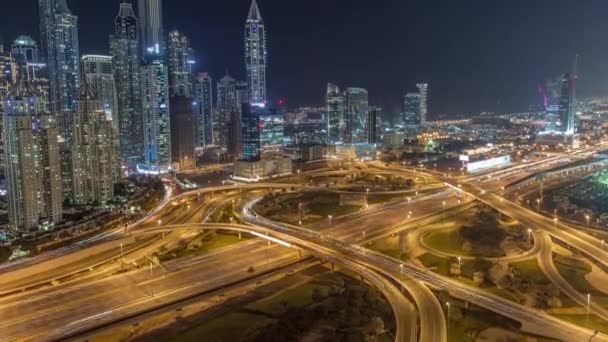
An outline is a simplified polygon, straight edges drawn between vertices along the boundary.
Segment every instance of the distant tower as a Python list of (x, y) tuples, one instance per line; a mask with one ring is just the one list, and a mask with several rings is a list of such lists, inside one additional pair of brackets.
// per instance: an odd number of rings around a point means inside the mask
[[(118, 111), (118, 104), (116, 90), (116, 86), (114, 77), (112, 57), (103, 55), (83, 55), (81, 61), (82, 81), (94, 89), (96, 94), (101, 102), (103, 110), (107, 118), (113, 120), (116, 132), (119, 130), (118, 124), (119, 120)], [(82, 88), (80, 94), (82, 98)]]
[(203, 147), (213, 144), (213, 96), (212, 77), (207, 73), (199, 73), (194, 82), (194, 97), (196, 120), (196, 146)]
[(148, 54), (144, 59), (144, 63), (142, 67), (142, 87), (144, 122), (144, 149), (145, 162), (149, 165), (157, 167), (162, 170), (170, 166), (171, 162), (170, 114), (168, 77), (168, 73), (163, 54)]
[(382, 108), (376, 107), (370, 107), (367, 118), (366, 123), (366, 133), (367, 143), (379, 143), (379, 136), (378, 134), (382, 112)]
[(350, 143), (365, 142), (365, 121), (367, 117), (369, 109), (369, 99), (368, 90), (361, 88), (347, 88), (346, 93), (346, 126), (345, 128), (348, 133), (345, 136), (344, 143)]
[(345, 121), (345, 98), (339, 87), (328, 82), (326, 94), (326, 100), (327, 120), (328, 124), (327, 129), (327, 138), (330, 143), (335, 143), (342, 142), (345, 135), (346, 122)]
[(181, 34), (176, 30), (169, 32), (168, 51), (169, 83), (170, 89), (170, 96), (181, 96), (192, 97), (192, 82), (193, 76), (192, 65), (195, 63), (193, 57), (193, 52), (190, 46), (189, 40), (186, 36)]
[(114, 198), (114, 184), (120, 177), (116, 174), (120, 171), (117, 165), (118, 159), (116, 153), (114, 130), (111, 119), (105, 113), (103, 100), (99, 96), (94, 87), (85, 81), (81, 86), (79, 93), (79, 101), (78, 112), (74, 115), (73, 122), (72, 169), (74, 202), (79, 205), (104, 205)]
[(115, 21), (115, 32), (110, 38), (110, 45), (118, 105), (118, 118), (115, 124), (118, 128), (118, 136), (120, 143), (120, 155), (123, 162), (134, 164), (143, 160), (144, 152), (143, 123), (142, 104), (140, 47), (138, 37), (138, 21), (129, 1), (123, 0), (120, 5), (120, 9)]
[(62, 204), (63, 200), (62, 185), (56, 118), (45, 111), (43, 103), (38, 99), (36, 90), (22, 77), (11, 88), (5, 106), (5, 111), (3, 119), (3, 131), (5, 139), (6, 181), (9, 221), (10, 225), (25, 232), (44, 227), (49, 227), (62, 221)]
[(403, 105), (403, 122), (406, 127), (413, 127), (421, 125), (420, 107), (421, 109), (421, 98), (419, 93), (408, 93), (404, 96)]
[(216, 104), (217, 120), (214, 124), (214, 128), (216, 131), (217, 137), (216, 141), (220, 146), (225, 147), (227, 146), (227, 123), (233, 111), (238, 110), (236, 86), (236, 80), (227, 74), (217, 84), (217, 99)]
[(419, 119), (420, 125), (424, 126), (425, 125), (427, 121), (428, 109), (428, 88), (429, 88), (428, 84), (424, 83), (419, 83), (421, 84), (417, 84), (417, 87), (419, 92), (420, 98), (420, 102)]
[(71, 119), (77, 108), (78, 92), (80, 84), (80, 58), (78, 40), (77, 16), (73, 15), (68, 8), (65, 0), (56, 0), (52, 20), (46, 21), (47, 25), (42, 34), (48, 35), (43, 39), (48, 39), (47, 52), (50, 80), (51, 106), (52, 112), (59, 116), (58, 125), (59, 131), (69, 145), (71, 124)]
[(264, 109), (259, 105), (248, 105), (242, 107), (241, 125), (242, 131), (241, 136), (243, 160), (256, 161), (260, 159), (262, 153), (261, 130), (262, 130), (261, 117), (264, 113)]
[(141, 45), (141, 49), (142, 57), (149, 53), (160, 53), (164, 54), (165, 46), (163, 23), (163, 0), (138, 0), (138, 14), (140, 19)]
[(172, 162), (179, 164), (179, 170), (190, 170), (196, 167), (195, 142), (195, 118), (193, 102), (191, 98), (181, 95), (170, 97), (171, 119), (171, 136)]
[(249, 102), (255, 104), (265, 104), (267, 100), (266, 89), (266, 75), (267, 59), (266, 36), (266, 30), (256, 0), (253, 0), (249, 12), (245, 27), (245, 59), (248, 89), (249, 93)]

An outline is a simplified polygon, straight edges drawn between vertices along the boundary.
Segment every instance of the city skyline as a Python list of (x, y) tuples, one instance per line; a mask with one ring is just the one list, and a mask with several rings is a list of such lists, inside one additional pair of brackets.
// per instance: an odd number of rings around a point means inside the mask
[[(382, 105), (386, 112), (394, 115), (399, 112), (401, 99), (406, 92), (416, 90), (407, 85), (425, 82), (433, 84), (433, 99), (429, 113), (472, 114), (483, 111), (525, 110), (529, 104), (542, 102), (536, 91), (538, 85), (569, 70), (574, 54), (581, 53), (579, 92), (581, 97), (602, 95), (608, 86), (605, 81), (608, 71), (602, 64), (602, 55), (607, 49), (600, 45), (602, 28), (607, 25), (600, 20), (602, 11), (589, 4), (568, 4), (565, 0), (542, 8), (519, 1), (500, 6), (473, 1), (458, 5), (439, 0), (425, 6), (406, 2), (400, 10), (387, 1), (383, 9), (371, 8), (367, 14), (358, 3), (353, 3), (338, 22), (330, 19), (339, 14), (339, 1), (314, 14), (319, 26), (333, 32), (326, 36), (321, 34), (321, 29), (300, 30), (307, 15), (311, 15), (321, 3), (294, 4), (286, 5), (269, 0), (258, 4), (271, 34), (267, 47), (273, 52), (269, 59), (268, 92), (271, 100), (284, 98), (289, 106), (323, 104), (326, 82), (332, 82), (366, 88), (370, 91), (370, 101)], [(220, 79), (227, 68), (236, 79), (245, 79), (245, 71), (242, 65), (243, 46), (237, 42), (243, 38), (242, 23), (248, 12), (250, 1), (242, 0), (209, 5), (205, 8), (192, 1), (180, 0), (178, 6), (164, 6), (165, 33), (177, 28), (191, 38), (198, 64), (196, 70), (210, 73), (214, 79)], [(111, 23), (116, 14), (114, 6), (68, 1), (68, 5), (79, 18), (81, 54), (106, 54), (107, 34), (112, 32)], [(30, 34), (39, 42), (36, 19), (28, 20), (8, 18), (0, 27), (6, 45), (19, 34)], [(306, 57), (306, 46), (313, 46), (323, 52), (324, 61)], [(37, 12), (33, 0), (15, 5), (17, 11)], [(367, 16), (386, 17), (382, 23), (372, 26), (362, 20)], [(344, 31), (357, 29), (357, 39), (337, 39)], [(365, 46), (365, 51), (354, 55), (357, 44)], [(583, 35), (592, 26), (600, 28)], [(470, 89), (478, 89), (474, 96)], [(505, 15), (496, 17), (499, 11)], [(401, 18), (395, 13), (404, 13)]]

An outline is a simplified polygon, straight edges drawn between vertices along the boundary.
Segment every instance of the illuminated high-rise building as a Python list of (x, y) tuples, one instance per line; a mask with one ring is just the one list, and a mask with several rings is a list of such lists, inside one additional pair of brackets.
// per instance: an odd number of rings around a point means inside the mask
[(380, 137), (379, 135), (381, 119), (382, 112), (382, 108), (376, 107), (370, 107), (367, 118), (366, 123), (366, 137), (367, 143), (376, 143), (380, 142)]
[[(39, 98), (48, 104), (50, 94), (48, 68), (46, 64), (42, 58), (40, 50), (37, 43), (29, 36), (25, 35), (19, 35), (13, 42), (11, 49), (11, 53), (17, 66), (15, 71), (12, 75), (15, 79), (19, 75), (25, 77), (31, 86), (35, 88), (38, 94)], [(2, 98), (1, 93), (0, 98)]]
[(142, 87), (143, 103), (144, 125), (144, 154), (146, 164), (159, 168), (159, 170), (167, 170), (171, 163), (171, 139), (169, 94), (168, 79), (168, 71), (163, 54), (148, 54), (144, 59), (144, 63), (142, 67)]
[[(112, 120), (115, 126), (116, 133), (119, 130), (118, 125), (119, 120), (118, 105), (113, 68), (112, 56), (98, 55), (84, 55), (81, 59), (82, 82), (87, 84), (95, 90), (96, 95), (101, 102), (103, 110), (107, 118)], [(82, 88), (80, 94), (82, 98)]]
[(195, 62), (193, 56), (193, 52), (189, 40), (185, 35), (181, 34), (176, 30), (169, 32), (168, 49), (168, 60), (169, 76), (170, 96), (179, 96), (192, 97), (192, 89), (193, 73), (192, 66)]
[(420, 97), (420, 108), (419, 113), (420, 121), (420, 125), (425, 125), (427, 121), (428, 109), (428, 91), (429, 87), (427, 83), (418, 83), (417, 86)]
[(165, 50), (165, 41), (163, 25), (163, 0), (138, 0), (138, 14), (140, 21), (140, 40), (142, 57), (149, 53), (154, 54), (164, 54)]
[(260, 120), (260, 116), (264, 114), (265, 109), (261, 105), (248, 105), (242, 107), (241, 126), (242, 131), (241, 135), (242, 149), (242, 154), (243, 160), (252, 161), (256, 161), (260, 159), (262, 154), (261, 131), (262, 126)]
[(347, 133), (345, 136), (345, 143), (350, 143), (365, 142), (366, 139), (365, 134), (365, 121), (367, 117), (369, 109), (369, 99), (368, 90), (361, 88), (347, 88), (346, 93), (346, 115), (345, 130), (350, 133), (350, 138)]
[(419, 93), (408, 93), (404, 96), (403, 105), (403, 122), (406, 127), (410, 127), (419, 126), (421, 123), (420, 109), (421, 107), (421, 98)]
[(193, 170), (196, 166), (196, 156), (195, 152), (196, 144), (194, 103), (191, 98), (181, 95), (170, 97), (171, 105), (171, 156), (173, 160), (178, 166), (179, 170)]
[(77, 16), (73, 15), (67, 6), (66, 0), (56, 0), (52, 18), (43, 32), (46, 36), (47, 42), (47, 52), (50, 86), (50, 101), (52, 112), (58, 116), (58, 127), (61, 134), (69, 146), (70, 139), (71, 119), (77, 108), (78, 93), (80, 84), (80, 59), (78, 39)]
[(255, 104), (265, 104), (267, 100), (266, 91), (266, 78), (267, 56), (266, 33), (265, 26), (260, 13), (258, 5), (256, 0), (252, 0), (245, 26), (245, 60), (247, 80), (249, 96), (249, 102)]
[(228, 75), (225, 75), (217, 84), (217, 93), (216, 108), (217, 118), (213, 126), (216, 133), (216, 143), (223, 147), (227, 147), (227, 124), (233, 112), (238, 110), (239, 108), (237, 101), (236, 83), (235, 79)]
[(117, 99), (118, 117), (117, 123), (120, 149), (121, 160), (126, 163), (134, 164), (143, 160), (144, 150), (141, 75), (140, 46), (138, 36), (138, 22), (130, 2), (125, 0), (121, 2), (119, 12), (115, 20), (115, 32), (110, 38), (110, 45)]
[(196, 142), (196, 146), (203, 147), (213, 144), (213, 96), (212, 77), (207, 73), (199, 73), (194, 81), (194, 96), (195, 110)]
[(118, 178), (119, 167), (117, 167), (118, 159), (112, 119), (106, 115), (104, 102), (92, 84), (87, 83), (85, 78), (79, 92), (79, 99), (78, 110), (73, 119), (73, 136), (71, 149), (73, 186), (72, 194), (75, 205), (104, 205), (114, 198), (114, 185)]
[(349, 136), (346, 131), (345, 102), (345, 96), (336, 85), (329, 83), (327, 86), (326, 99), (327, 121), (328, 125), (327, 129), (328, 135), (328, 142), (333, 143), (344, 142), (347, 135)]
[(13, 227), (26, 232), (35, 229), (46, 229), (62, 221), (62, 206), (63, 200), (61, 170), (58, 141), (57, 121), (56, 117), (45, 111), (45, 105), (38, 99), (36, 89), (30, 85), (25, 78), (20, 78), (10, 89), (3, 119), (3, 129), (5, 140), (5, 166), (9, 224)]

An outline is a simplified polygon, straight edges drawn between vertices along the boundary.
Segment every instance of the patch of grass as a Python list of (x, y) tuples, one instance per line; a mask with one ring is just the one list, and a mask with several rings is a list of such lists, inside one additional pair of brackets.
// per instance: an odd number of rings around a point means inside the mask
[(440, 257), (434, 255), (429, 253), (425, 253), (418, 258), (423, 264), (426, 267), (430, 269), (434, 272), (445, 276), (449, 276), (450, 263), (447, 259)]
[(515, 330), (520, 328), (518, 323), (509, 320), (497, 314), (488, 311), (470, 310), (465, 310), (453, 305), (452, 310), (452, 315), (450, 318), (450, 325), (448, 329), (448, 341), (470, 341), (471, 337), (475, 337), (480, 333), (485, 330), (492, 327), (498, 327), (511, 330)]
[(322, 217), (326, 217), (330, 215), (336, 217), (354, 213), (360, 210), (362, 206), (347, 205), (341, 206), (337, 203), (323, 203), (313, 202), (308, 205), (311, 214), (318, 215)]
[(554, 314), (555, 317), (572, 323), (582, 327), (587, 327), (592, 330), (597, 330), (603, 333), (608, 333), (608, 323), (602, 319), (594, 315), (590, 315), (588, 325), (587, 324), (587, 315), (557, 314)]
[(536, 285), (547, 285), (551, 283), (549, 279), (545, 275), (540, 268), (536, 259), (515, 263), (512, 263), (511, 266), (515, 268), (520, 274), (522, 279), (525, 279)]
[(450, 230), (442, 230), (434, 231), (428, 234), (423, 237), (423, 242), (431, 248), (444, 253), (466, 256), (472, 256), (471, 252), (466, 252), (462, 250), (463, 239), (461, 237), (457, 229)]
[(262, 316), (245, 313), (236, 312), (230, 313), (208, 321), (184, 333), (174, 337), (169, 340), (171, 342), (196, 342), (208, 340), (223, 341), (237, 341), (244, 340), (248, 334), (266, 325), (270, 324), (272, 320)]
[(246, 306), (247, 309), (263, 312), (270, 315), (279, 315), (291, 308), (303, 308), (313, 304), (312, 295), (315, 288), (322, 288), (324, 287), (311, 283), (307, 283), (285, 291), (278, 295), (252, 303)]

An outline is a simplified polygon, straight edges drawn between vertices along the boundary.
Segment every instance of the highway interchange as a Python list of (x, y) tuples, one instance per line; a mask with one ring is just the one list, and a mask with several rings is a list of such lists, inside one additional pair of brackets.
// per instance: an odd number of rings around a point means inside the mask
[[(431, 191), (417, 195), (403, 191), (404, 200), (317, 225), (315, 231), (269, 220), (256, 214), (252, 206), (269, 190), (320, 190), (316, 187), (279, 183), (212, 186), (168, 197), (154, 212), (126, 229), (119, 228), (73, 247), (39, 256), (29, 261), (3, 267), (0, 282), (0, 341), (49, 341), (70, 338), (77, 340), (110, 324), (116, 324), (205, 293), (242, 282), (285, 267), (310, 260), (310, 256), (348, 268), (382, 291), (391, 304), (397, 320), (396, 341), (448, 341), (445, 303), (440, 303), (432, 291), (443, 290), (455, 298), (471, 303), (522, 323), (522, 330), (568, 341), (586, 341), (593, 335), (592, 331), (555, 318), (541, 311), (518, 304), (453, 279), (441, 276), (417, 264), (394, 259), (361, 247), (365, 241), (397, 233), (412, 233), (443, 216), (445, 211), (457, 210), (473, 201), (479, 201), (526, 226), (534, 229), (534, 248), (523, 257), (537, 257), (542, 270), (562, 291), (579, 304), (585, 305), (587, 297), (578, 292), (559, 275), (552, 260), (552, 240), (559, 241), (583, 253), (597, 264), (608, 270), (608, 257), (601, 241), (573, 227), (541, 215), (503, 197), (497, 189), (513, 184), (513, 175), (532, 173), (554, 166), (564, 158), (558, 156), (524, 165), (517, 165), (487, 178), (495, 177), (491, 186), (475, 177), (452, 177), (422, 170), (413, 171), (401, 166), (389, 167), (377, 164), (362, 167), (382, 169), (385, 173), (434, 179), (445, 186), (430, 185)], [(259, 237), (201, 256), (172, 260), (159, 265), (152, 262), (133, 266), (139, 260), (145, 260), (160, 244), (175, 243), (192, 232), (211, 229), (243, 232)], [(245, 225), (207, 223), (210, 214), (234, 200), (238, 202), (239, 214)], [(597, 303), (591, 303), (591, 311), (603, 319), (608, 319), (607, 310)], [(133, 267), (126, 273), (117, 272), (126, 263)], [(608, 341), (608, 336), (600, 334), (593, 341)], [(256, 274), (247, 271), (252, 265)]]

